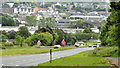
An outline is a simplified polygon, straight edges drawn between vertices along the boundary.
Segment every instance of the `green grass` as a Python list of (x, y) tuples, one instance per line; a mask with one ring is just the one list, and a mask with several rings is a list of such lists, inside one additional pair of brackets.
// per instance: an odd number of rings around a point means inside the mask
[[(78, 54), (70, 56), (57, 59), (53, 60), (52, 63), (48, 62), (41, 64), (37, 65), (40, 66), (109, 66), (111, 65), (108, 63), (107, 59), (103, 58), (105, 57), (95, 57), (92, 55), (92, 51), (84, 51), (86, 52), (82, 52)], [(32, 68), (34, 68), (33, 66)]]
[[(35, 54), (46, 53), (50, 51), (50, 48), (44, 48), (46, 47), (42, 48), (30, 47), (8, 47), (4, 50), (3, 48), (2, 51), (2, 56), (14, 55), (18, 55), (29, 54)], [(62, 50), (73, 49), (77, 47), (66, 47), (68, 48), (63, 48), (53, 49), (52, 47), (52, 51), (58, 51)], [(85, 47), (85, 46), (84, 45), (84, 47)], [(81, 47), (80, 46), (80, 48), (81, 48)]]

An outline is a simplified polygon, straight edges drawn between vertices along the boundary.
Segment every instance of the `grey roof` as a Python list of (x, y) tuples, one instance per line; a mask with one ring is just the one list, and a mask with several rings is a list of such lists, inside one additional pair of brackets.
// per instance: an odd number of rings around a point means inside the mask
[(70, 22), (70, 20), (66, 19), (63, 19), (59, 20), (59, 22)]

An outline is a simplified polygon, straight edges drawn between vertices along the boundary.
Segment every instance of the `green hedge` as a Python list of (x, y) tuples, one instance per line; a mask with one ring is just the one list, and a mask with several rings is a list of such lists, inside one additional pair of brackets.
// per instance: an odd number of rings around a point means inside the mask
[(97, 51), (97, 56), (108, 57), (120, 57), (120, 55), (118, 53), (119, 50), (118, 47), (100, 47), (96, 49)]

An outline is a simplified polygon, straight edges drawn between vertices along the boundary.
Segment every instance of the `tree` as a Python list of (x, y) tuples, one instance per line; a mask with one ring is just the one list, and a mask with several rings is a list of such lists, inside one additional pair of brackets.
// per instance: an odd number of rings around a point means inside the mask
[(37, 17), (34, 15), (30, 16), (26, 16), (25, 20), (26, 19), (28, 25), (31, 26), (36, 26), (37, 22)]
[(51, 34), (47, 32), (42, 32), (44, 33), (36, 33), (27, 38), (25, 42), (30, 46), (32, 46), (36, 45), (37, 41), (40, 40), (41, 41), (41, 45), (44, 46), (48, 46), (52, 43), (53, 39), (53, 38), (52, 34)]
[(5, 35), (1, 34), (0, 37), (2, 38), (2, 42), (6, 42), (7, 37)]
[(57, 40), (56, 44), (61, 44), (62, 39), (63, 41), (64, 35), (64, 31), (61, 29), (54, 29), (53, 31), (58, 34), (58, 42)]
[(13, 31), (9, 33), (8, 36), (9, 39), (15, 39), (15, 38), (17, 34), (17, 32)]
[(13, 6), (14, 8), (20, 6), (20, 3), (15, 2)]
[(18, 34), (22, 37), (26, 38), (30, 36), (31, 35), (30, 32), (29, 32), (27, 27), (23, 26), (19, 28)]
[(7, 37), (8, 37), (8, 33), (4, 30), (3, 29), (2, 34), (5, 35)]
[(120, 46), (119, 42), (120, 44), (120, 39), (119, 37), (120, 33), (119, 32), (120, 28), (119, 30), (120, 25), (119, 27), (120, 23), (120, 9), (119, 4), (120, 6), (120, 1), (118, 2), (111, 2), (111, 6), (110, 4), (111, 9), (111, 13), (109, 17), (107, 18), (107, 22), (105, 23), (101, 30), (100, 38), (101, 42), (101, 45), (106, 46)]
[(43, 19), (42, 17), (39, 21), (41, 27), (46, 27), (48, 24), (49, 27), (53, 27), (53, 29), (56, 25), (56, 21), (55, 18), (52, 17), (48, 18), (43, 17)]
[(69, 44), (67, 43), (74, 45), (76, 41), (76, 38), (74, 34), (70, 33), (65, 33), (64, 37), (65, 37), (66, 44)]
[(92, 33), (92, 30), (91, 29), (86, 27), (83, 32), (84, 33)]
[(94, 39), (98, 39), (99, 37), (98, 38), (99, 34), (97, 33), (86, 33), (79, 32), (75, 33), (76, 40), (81, 41), (86, 40), (90, 40), (92, 36), (93, 38)]
[(20, 45), (21, 48), (23, 45), (24, 39), (25, 38), (18, 35), (15, 37), (17, 43), (19, 44), (17, 45)]
[(78, 20), (76, 23), (76, 27), (83, 28), (88, 27), (89, 28), (93, 28), (94, 26), (94, 25), (89, 23), (82, 20)]
[(15, 26), (17, 22), (18, 23), (20, 22), (14, 21), (14, 19), (6, 14), (2, 14), (2, 16), (0, 16), (2, 19), (2, 26)]
[[(49, 32), (51, 35), (52, 33), (53, 38), (53, 42), (54, 40), (57, 41), (58, 39), (58, 34), (57, 33), (52, 30), (54, 29), (51, 29), (47, 24), (47, 27), (46, 28), (42, 28), (38, 27), (38, 28), (39, 29), (34, 32), (36, 33)], [(53, 43), (49, 44), (52, 45), (52, 44)]]

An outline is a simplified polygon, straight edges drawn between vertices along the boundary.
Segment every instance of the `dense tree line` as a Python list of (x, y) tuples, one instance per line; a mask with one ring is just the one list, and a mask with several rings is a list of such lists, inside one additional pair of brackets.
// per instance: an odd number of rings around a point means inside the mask
[(120, 46), (120, 1), (118, 2), (111, 2), (111, 6), (110, 4), (111, 9), (111, 13), (107, 20), (107, 21), (102, 28), (101, 31), (100, 40), (101, 38), (101, 45), (106, 46)]
[(82, 20), (79, 20), (75, 23), (77, 24), (71, 24), (67, 27), (70, 28), (83, 28), (87, 27), (90, 28), (94, 28), (94, 25), (86, 22)]
[(0, 13), (2, 16), (0, 16), (0, 17), (2, 20), (2, 26), (17, 26), (15, 25), (20, 24), (20, 22), (16, 21), (14, 21), (14, 19), (6, 14), (4, 14)]
[(52, 46), (53, 41), (57, 42), (55, 43), (61, 45), (61, 41), (64, 39), (66, 41), (66, 45), (70, 45), (68, 44), (72, 45), (70, 44), (74, 45), (76, 41), (80, 41), (92, 39), (90, 38), (93, 37), (93, 39), (98, 39), (98, 35), (100, 35), (92, 32), (93, 31), (89, 32), (90, 30), (91, 29), (87, 28), (84, 30), (84, 34), (83, 32), (77, 32), (74, 34), (70, 33), (66, 33), (61, 29), (52, 29), (48, 26), (44, 27), (39, 27), (38, 30), (36, 30), (34, 34), (30, 34), (27, 28), (28, 27), (23, 26), (19, 28), (19, 31), (15, 32), (17, 31), (11, 31), (7, 33), (8, 32), (2, 31), (2, 36), (1, 34), (2, 40), (2, 42), (6, 42), (6, 39), (16, 39), (16, 41), (12, 42), (16, 45), (20, 45), (22, 47), (25, 43), (29, 46), (33, 46), (36, 45), (37, 41), (40, 40), (42, 44), (40, 45), (45, 46)]

